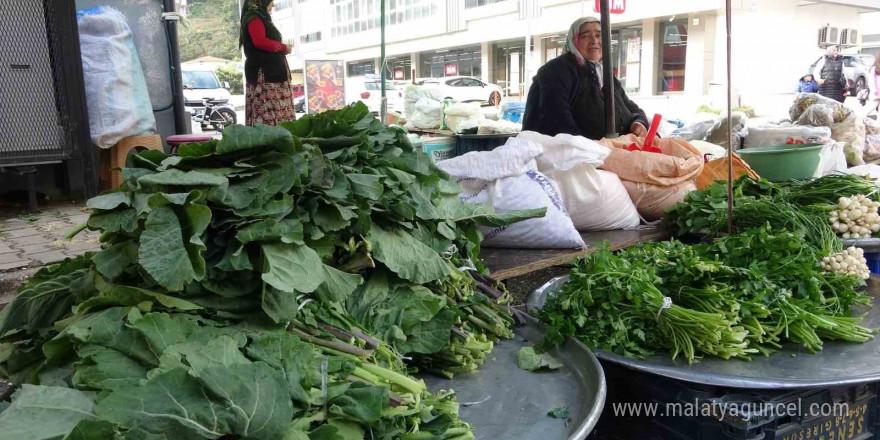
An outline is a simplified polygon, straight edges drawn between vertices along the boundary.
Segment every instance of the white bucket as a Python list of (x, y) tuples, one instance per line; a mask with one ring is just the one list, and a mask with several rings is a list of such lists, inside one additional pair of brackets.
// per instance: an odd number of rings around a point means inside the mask
[(428, 138), (422, 137), (422, 148), (430, 157), (433, 163), (434, 163), (454, 157), (456, 141), (454, 137), (438, 137)]

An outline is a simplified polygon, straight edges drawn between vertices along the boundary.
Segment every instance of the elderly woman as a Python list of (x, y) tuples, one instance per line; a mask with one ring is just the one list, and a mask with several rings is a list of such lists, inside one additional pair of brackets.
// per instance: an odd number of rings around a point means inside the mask
[(290, 83), (290, 72), (285, 56), (291, 52), (290, 47), (283, 43), (281, 33), (273, 24), (270, 13), (274, 6), (274, 0), (244, 0), (241, 13), (240, 45), (244, 50), (246, 57), (245, 65), (246, 89), (246, 124), (250, 126), (259, 124), (272, 125), (295, 119), (292, 89)]
[[(564, 54), (550, 61), (538, 70), (528, 94), (526, 109), (523, 121), (523, 129), (535, 131), (551, 136), (561, 133), (579, 135), (596, 140), (606, 137), (605, 102), (603, 92), (603, 77), (601, 27), (598, 18), (586, 17), (573, 22), (569, 32)], [(616, 126), (619, 134), (635, 134), (643, 138), (647, 133), (647, 119), (644, 112), (628, 98), (616, 77), (614, 81), (615, 90)]]
[(826, 49), (826, 54), (817, 64), (814, 70), (813, 75), (816, 79), (819, 85), (819, 89), (818, 94), (841, 102), (845, 102), (845, 93), (847, 86), (847, 81), (843, 69), (843, 59), (839, 55), (839, 48), (836, 46), (831, 46)]

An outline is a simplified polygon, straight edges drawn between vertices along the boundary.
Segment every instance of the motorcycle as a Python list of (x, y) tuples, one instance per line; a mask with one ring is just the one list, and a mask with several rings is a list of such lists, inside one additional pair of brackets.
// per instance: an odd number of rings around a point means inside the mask
[(222, 132), (226, 126), (237, 124), (237, 117), (234, 108), (226, 103), (228, 101), (220, 101), (209, 98), (204, 98), (200, 107), (188, 105), (192, 107), (192, 120), (200, 123), (203, 128), (211, 125), (218, 132)]

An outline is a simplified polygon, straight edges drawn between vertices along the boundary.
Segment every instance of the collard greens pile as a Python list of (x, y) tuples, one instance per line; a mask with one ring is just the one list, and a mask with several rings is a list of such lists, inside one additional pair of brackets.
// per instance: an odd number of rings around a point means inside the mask
[(459, 420), (453, 393), (428, 394), (423, 383), (408, 375), (417, 369), (447, 375), (476, 370), (497, 339), (510, 336), (514, 317), (491, 281), (466, 269), (479, 270), (480, 225), (497, 226), (544, 214), (540, 211), (496, 214), (489, 208), (459, 201), (459, 187), (410, 144), (402, 132), (384, 127), (359, 105), (274, 127), (228, 127), (220, 141), (181, 146), (177, 157), (150, 150), (133, 157), (134, 165), (123, 170), (124, 183), (119, 190), (89, 200), (93, 212), (85, 227), (101, 231), (102, 251), (41, 270), (22, 287), (19, 297), (0, 316), (0, 375), (22, 386), (0, 416), (0, 433), (15, 439), (259, 439), (312, 440), (472, 438), (470, 427)]

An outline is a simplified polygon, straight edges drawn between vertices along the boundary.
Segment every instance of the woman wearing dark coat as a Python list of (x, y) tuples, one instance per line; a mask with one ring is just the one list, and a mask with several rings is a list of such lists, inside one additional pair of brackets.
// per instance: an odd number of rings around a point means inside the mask
[(257, 124), (276, 125), (281, 122), (295, 120), (293, 93), (290, 83), (290, 71), (285, 56), (291, 52), (290, 47), (281, 41), (282, 35), (272, 22), (270, 13), (274, 5), (274, 0), (245, 0), (242, 8), (241, 17), (240, 45), (244, 50), (246, 58), (245, 63), (246, 93), (246, 124), (252, 126)]
[[(582, 136), (596, 140), (606, 137), (605, 104), (603, 93), (601, 27), (597, 18), (587, 17), (576, 20), (571, 26), (564, 54), (548, 62), (538, 70), (528, 94), (522, 129), (533, 131), (552, 136), (562, 133)], [(629, 99), (619, 81), (614, 77), (615, 95), (616, 127), (620, 135), (633, 133), (643, 138), (647, 133), (648, 122), (646, 115), (634, 102)]]
[(814, 69), (814, 76), (819, 85), (819, 89), (818, 94), (841, 102), (845, 102), (845, 93), (847, 86), (847, 81), (843, 69), (843, 60), (839, 54), (839, 50), (837, 46), (829, 46), (826, 51), (826, 56), (821, 59)]

